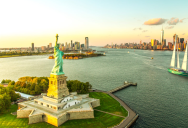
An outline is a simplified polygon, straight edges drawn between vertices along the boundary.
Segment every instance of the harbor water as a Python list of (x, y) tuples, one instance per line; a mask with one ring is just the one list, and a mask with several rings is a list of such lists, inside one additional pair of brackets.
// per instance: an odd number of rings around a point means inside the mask
[[(112, 90), (114, 88), (123, 85), (123, 81), (129, 81), (137, 84), (137, 86), (130, 86), (113, 94), (121, 99), (132, 109), (140, 116), (132, 127), (135, 128), (160, 128), (173, 127), (184, 128), (188, 127), (188, 122), (187, 118), (188, 112), (188, 77), (184, 77), (172, 74), (167, 71), (169, 67), (172, 55), (172, 51), (158, 51), (127, 49), (107, 49), (96, 47), (91, 47), (95, 50), (102, 51), (106, 51), (106, 56), (96, 57), (74, 60), (63, 60), (63, 69), (66, 76), (68, 76), (68, 80), (78, 80), (84, 82), (89, 82), (92, 84), (93, 88), (106, 91)], [(17, 81), (19, 77), (28, 76), (49, 76), (54, 64), (54, 59), (48, 59), (48, 55), (39, 55), (37, 56), (28, 56), (18, 57), (4, 58), (0, 58), (0, 82), (3, 79), (9, 79)], [(180, 66), (183, 60), (184, 52), (180, 52)]]

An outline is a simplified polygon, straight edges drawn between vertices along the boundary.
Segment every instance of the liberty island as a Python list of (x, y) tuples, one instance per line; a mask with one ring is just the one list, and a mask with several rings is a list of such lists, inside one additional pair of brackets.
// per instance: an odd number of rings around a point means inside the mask
[(63, 62), (62, 57), (64, 53), (63, 52), (59, 50), (58, 39), (58, 33), (56, 36), (56, 43), (54, 49), (55, 64), (51, 72), (49, 79), (49, 87), (47, 93), (42, 94), (41, 96), (33, 100), (24, 102), (18, 104), (17, 117), (18, 118), (29, 118), (29, 124), (37, 123), (42, 122), (46, 122), (58, 127), (59, 126), (65, 122), (72, 119), (83, 119), (94, 118), (94, 112), (93, 108), (96, 107), (100, 106), (100, 100), (98, 99), (90, 98), (88, 94), (77, 95), (77, 92), (69, 92), (66, 81), (67, 77), (64, 73), (63, 70), (62, 65), (63, 67)]

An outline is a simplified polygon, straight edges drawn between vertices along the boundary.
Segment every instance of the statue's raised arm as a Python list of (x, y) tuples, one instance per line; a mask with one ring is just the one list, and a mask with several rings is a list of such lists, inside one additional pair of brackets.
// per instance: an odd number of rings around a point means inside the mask
[(59, 50), (59, 44), (57, 43), (58, 41), (58, 37), (59, 37), (57, 33), (56, 35), (56, 42), (54, 48), (54, 54), (55, 64), (51, 72), (51, 74), (59, 75), (64, 74), (63, 69), (62, 65), (63, 67), (63, 61), (62, 57), (64, 53), (63, 52)]

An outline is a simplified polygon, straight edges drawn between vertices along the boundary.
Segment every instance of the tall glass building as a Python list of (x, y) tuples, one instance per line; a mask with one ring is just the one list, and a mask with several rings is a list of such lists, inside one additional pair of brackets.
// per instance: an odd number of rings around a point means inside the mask
[(159, 43), (163, 44), (164, 38), (164, 31), (162, 27), (161, 34), (161, 42)]

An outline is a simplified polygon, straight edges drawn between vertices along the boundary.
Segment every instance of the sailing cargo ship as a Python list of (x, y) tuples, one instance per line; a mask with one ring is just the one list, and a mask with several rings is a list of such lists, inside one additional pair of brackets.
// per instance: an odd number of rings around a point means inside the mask
[(186, 45), (186, 49), (184, 55), (183, 62), (182, 63), (182, 67), (180, 68), (179, 60), (179, 56), (178, 45), (177, 48), (177, 66), (176, 68), (175, 61), (176, 47), (176, 46), (177, 34), (175, 37), (175, 43), (172, 56), (171, 62), (170, 66), (173, 67), (168, 69), (169, 72), (177, 75), (186, 76), (188, 77), (187, 68), (187, 49), (188, 45)]

